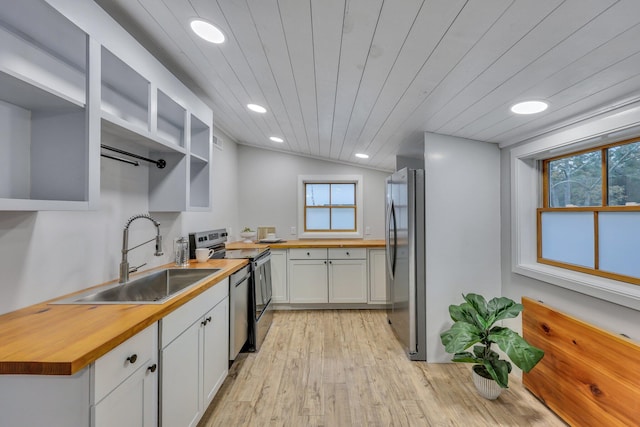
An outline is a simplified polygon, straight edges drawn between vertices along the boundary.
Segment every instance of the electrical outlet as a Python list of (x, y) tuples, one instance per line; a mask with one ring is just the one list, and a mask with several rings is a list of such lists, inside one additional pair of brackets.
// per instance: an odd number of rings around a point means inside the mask
[(297, 227), (294, 226), (290, 227), (290, 234), (292, 235), (296, 235), (297, 233), (296, 228)]
[(371, 227), (367, 226), (366, 228), (365, 226), (365, 235), (370, 235), (371, 233)]

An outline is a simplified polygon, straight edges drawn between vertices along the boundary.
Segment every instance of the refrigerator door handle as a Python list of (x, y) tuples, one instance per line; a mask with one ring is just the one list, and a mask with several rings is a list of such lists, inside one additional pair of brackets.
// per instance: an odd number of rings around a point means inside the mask
[[(397, 246), (396, 221), (395, 208), (392, 201), (389, 205), (387, 212), (386, 239), (387, 252), (386, 250), (387, 270), (390, 277), (393, 281), (395, 272), (396, 252)], [(393, 231), (393, 243), (391, 240), (391, 231)]]

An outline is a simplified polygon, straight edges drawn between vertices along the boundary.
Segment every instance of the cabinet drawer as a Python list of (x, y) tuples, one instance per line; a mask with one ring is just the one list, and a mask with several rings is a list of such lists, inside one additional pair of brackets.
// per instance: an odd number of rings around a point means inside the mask
[(327, 248), (307, 248), (305, 249), (301, 248), (296, 249), (289, 249), (289, 259), (327, 259)]
[(366, 259), (366, 248), (330, 248), (328, 254), (328, 259)]
[(198, 296), (169, 314), (160, 320), (160, 347), (164, 348), (176, 338), (192, 324), (205, 314), (209, 310), (229, 295), (229, 279), (225, 278)]
[(97, 403), (112, 390), (125, 380), (139, 368), (151, 360), (155, 360), (158, 348), (157, 343), (157, 338), (158, 334), (157, 323), (155, 323), (146, 329), (135, 335), (94, 362), (93, 367), (94, 382), (95, 386), (94, 391), (94, 403)]

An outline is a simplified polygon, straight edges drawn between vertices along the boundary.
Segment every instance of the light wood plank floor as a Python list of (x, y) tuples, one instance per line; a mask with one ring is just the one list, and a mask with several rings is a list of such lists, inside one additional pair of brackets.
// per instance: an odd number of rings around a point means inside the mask
[(470, 366), (466, 364), (432, 364), (408, 361), (392, 332), (383, 310), (328, 310), (324, 311), (278, 311), (266, 340), (259, 353), (242, 353), (232, 366), (228, 377), (198, 427), (221, 426), (492, 426), (563, 426), (562, 422), (523, 387), (515, 376), (510, 377), (510, 387), (495, 401), (489, 401), (477, 395), (470, 377)]

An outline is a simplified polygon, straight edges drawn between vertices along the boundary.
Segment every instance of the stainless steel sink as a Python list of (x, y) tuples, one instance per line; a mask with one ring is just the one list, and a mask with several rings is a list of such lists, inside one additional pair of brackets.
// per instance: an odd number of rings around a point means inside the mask
[(115, 284), (96, 290), (52, 302), (54, 304), (160, 304), (177, 295), (207, 278), (218, 273), (221, 269), (177, 269), (167, 269), (147, 274), (136, 278), (124, 284)]

